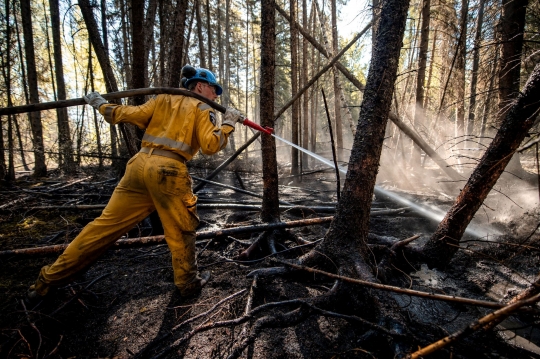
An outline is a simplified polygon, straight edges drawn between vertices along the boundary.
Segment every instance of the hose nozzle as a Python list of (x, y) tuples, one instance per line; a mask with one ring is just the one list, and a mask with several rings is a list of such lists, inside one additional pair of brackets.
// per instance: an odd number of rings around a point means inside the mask
[(263, 127), (249, 120), (250, 119), (245, 118), (242, 122), (243, 125), (246, 126), (250, 127), (261, 132), (265, 133), (269, 135), (272, 135), (273, 131), (274, 131), (273, 128), (267, 127)]

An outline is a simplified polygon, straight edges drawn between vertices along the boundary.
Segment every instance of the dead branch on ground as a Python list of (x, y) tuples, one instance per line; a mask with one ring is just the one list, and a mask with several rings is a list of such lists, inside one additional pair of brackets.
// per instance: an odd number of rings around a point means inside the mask
[(528, 299), (519, 301), (504, 307), (485, 316), (471, 324), (465, 328), (456, 332), (449, 336), (442, 339), (407, 356), (407, 359), (415, 359), (423, 357), (440, 349), (486, 326), (489, 327), (489, 324), (494, 321), (500, 321), (508, 317), (522, 307), (534, 304), (535, 303), (540, 300), (540, 293)]

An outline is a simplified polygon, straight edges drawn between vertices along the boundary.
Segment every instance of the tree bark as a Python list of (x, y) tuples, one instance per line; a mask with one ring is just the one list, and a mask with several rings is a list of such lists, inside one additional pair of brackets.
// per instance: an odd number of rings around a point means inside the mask
[(465, 186), (433, 235), (423, 248), (423, 253), (428, 264), (432, 267), (446, 267), (457, 250), (462, 236), (473, 217), (506, 167), (515, 152), (527, 134), (540, 110), (540, 67), (540, 63), (534, 70), (522, 91), (514, 101), (493, 140)]
[(473, 52), (473, 62), (471, 72), (470, 97), (468, 121), (467, 122), (466, 134), (468, 138), (473, 135), (475, 122), (476, 112), (476, 95), (478, 78), (480, 55), (480, 46), (482, 38), (482, 31), (484, 15), (484, 10), (485, 0), (480, 0), (479, 4), (479, 8), (477, 16), (476, 29)]
[[(25, 48), (27, 75), (29, 94), (29, 103), (39, 103), (38, 83), (34, 49), (34, 39), (32, 25), (32, 16), (29, 0), (20, 0), (21, 12), (21, 16), (23, 24), (24, 48)], [(32, 134), (32, 138), (34, 149), (35, 162), (33, 175), (36, 177), (42, 177), (47, 175), (47, 167), (45, 162), (45, 158), (43, 138), (43, 130), (40, 112), (33, 112), (29, 115)]]
[(200, 66), (204, 68), (207, 68), (204, 42), (203, 31), (203, 26), (201, 18), (200, 9), (201, 5), (200, 4), (200, 0), (195, 0), (195, 12), (197, 24), (197, 32), (198, 36), (199, 50)]
[[(503, 0), (502, 5), (502, 12), (499, 24), (501, 48), (499, 76), (499, 107), (497, 119), (497, 124), (501, 123), (505, 116), (511, 103), (519, 95), (521, 64), (521, 58), (523, 46), (523, 35), (525, 24), (526, 9), (528, 4), (528, 0)], [(526, 172), (521, 166), (519, 153), (516, 153), (510, 162), (507, 170), (512, 173), (518, 176), (527, 176)]]
[(339, 267), (346, 267), (348, 272), (356, 272), (355, 277), (374, 280), (374, 273), (370, 270), (371, 256), (366, 242), (369, 228), (369, 216), (384, 138), (387, 121), (390, 110), (399, 61), (409, 2), (405, 0), (386, 0), (381, 3), (382, 8), (378, 31), (376, 32), (377, 40), (373, 49), (368, 76), (352, 151), (342, 195), (337, 207), (336, 216), (322, 243), (316, 249), (329, 257)]
[[(334, 98), (334, 108), (336, 128), (336, 136), (338, 156), (339, 161), (343, 156), (343, 135), (341, 109), (342, 106), (341, 101), (341, 85), (339, 79), (339, 74), (337, 69), (334, 66), (332, 69), (333, 76)], [(336, 0), (331, 0), (331, 18), (332, 48), (332, 52), (336, 55), (338, 52), (338, 43), (337, 20), (337, 7)]]
[(214, 71), (213, 67), (212, 38), (211, 16), (210, 11), (210, 0), (206, 0), (206, 18), (207, 26), (208, 48), (208, 66), (209, 70), (213, 72)]
[[(289, 4), (290, 6), (291, 25), (290, 30), (290, 40), (291, 62), (291, 97), (297, 96), (298, 88), (298, 76), (297, 72), (298, 66), (298, 32), (295, 25), (296, 24), (297, 2), (296, 0), (290, 0)], [(298, 102), (294, 102), (291, 107), (291, 123), (292, 129), (291, 133), (292, 135), (291, 142), (297, 145), (299, 144), (299, 106)], [(299, 153), (297, 149), (291, 146), (291, 175), (295, 176), (299, 174)]]
[[(422, 0), (422, 10), (421, 14), (422, 18), (422, 23), (420, 33), (420, 41), (418, 57), (418, 71), (417, 75), (415, 108), (413, 126), (417, 129), (423, 122), (425, 117), (424, 108), (425, 83), (428, 48), (429, 41), (430, 21), (430, 12), (431, 0)], [(413, 143), (413, 148), (411, 160), (411, 164), (413, 168), (420, 165), (421, 155), (419, 146), (415, 143)]]
[[(11, 35), (10, 10), (10, 0), (5, 0), (5, 42), (9, 45), (5, 54), (6, 59), (4, 63), (4, 56), (3, 51), (0, 51), (0, 55), (2, 63), (2, 72), (4, 79), (8, 106), (13, 106), (11, 96), (11, 50), (12, 46)], [(7, 116), (8, 126), (8, 167), (6, 164), (5, 151), (0, 151), (0, 181), (5, 180), (7, 182), (11, 182), (15, 180), (15, 176), (13, 164), (13, 135), (12, 126), (13, 116)], [(2, 121), (0, 121), (0, 148), (5, 150), (4, 133)]]
[[(307, 91), (303, 96), (302, 114), (301, 119), (302, 117), (302, 147), (309, 149), (309, 97)], [(306, 38), (303, 38), (302, 45), (302, 61), (301, 82), (301, 86), (305, 86), (308, 80), (309, 71), (308, 66), (308, 42)], [(307, 4), (307, 0), (302, 0), (302, 23), (304, 28), (308, 28)], [(306, 153), (302, 153), (302, 162), (303, 170), (308, 169), (308, 157)]]
[[(274, 85), (275, 63), (275, 9), (273, 0), (261, 0), (261, 43), (266, 45), (261, 50), (260, 101), (260, 118), (262, 126), (274, 127)], [(279, 221), (278, 177), (275, 138), (263, 134), (261, 142), (261, 148), (263, 163), (263, 199), (261, 215), (261, 219), (266, 222), (270, 222)]]
[[(55, 71), (57, 90), (57, 100), (66, 100), (66, 92), (63, 69), (63, 64), (61, 46), (60, 19), (59, 12), (59, 5), (58, 0), (49, 0), (51, 20), (54, 54)], [(61, 170), (68, 174), (72, 174), (77, 170), (74, 162), (69, 120), (67, 109), (62, 109), (57, 109), (58, 131), (58, 136), (59, 150), (62, 160), (59, 164)]]
[(458, 144), (457, 148), (463, 148), (464, 146), (465, 115), (465, 76), (466, 54), (467, 25), (469, 0), (462, 0), (460, 22), (460, 34), (457, 47), (456, 68), (456, 74), (457, 78), (456, 85), (456, 97), (457, 95), (456, 104), (455, 136)]
[(175, 25), (171, 30), (170, 36), (173, 40), (172, 52), (169, 61), (169, 75), (168, 86), (173, 87), (180, 87), (180, 74), (183, 63), (182, 64), (184, 45), (184, 38), (186, 15), (186, 10), (188, 6), (187, 0), (178, 0), (174, 11)]

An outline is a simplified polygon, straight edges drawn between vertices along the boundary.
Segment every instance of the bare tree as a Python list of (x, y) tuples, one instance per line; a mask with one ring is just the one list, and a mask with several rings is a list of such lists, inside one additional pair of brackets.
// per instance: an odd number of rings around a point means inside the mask
[(173, 39), (173, 43), (169, 60), (169, 73), (168, 86), (175, 87), (180, 87), (180, 74), (183, 63), (182, 64), (184, 45), (184, 38), (186, 15), (186, 10), (188, 6), (187, 0), (177, 0), (173, 16), (175, 20), (174, 22), (174, 26), (169, 34), (169, 38)]
[(202, 23), (200, 7), (201, 7), (200, 0), (195, 0), (195, 10), (197, 25), (197, 30), (199, 46), (200, 62), (200, 66), (204, 68), (207, 68), (204, 42), (203, 31), (203, 25)]
[[(523, 46), (523, 34), (525, 26), (526, 10), (528, 4), (528, 0), (503, 0), (502, 5), (502, 11), (499, 24), (500, 31), (499, 31), (501, 47), (499, 77), (499, 91), (498, 95), (499, 99), (497, 119), (497, 124), (501, 122), (505, 117), (508, 110), (513, 101), (519, 95), (521, 64), (521, 58)], [(507, 170), (512, 173), (523, 178), (529, 178), (528, 174), (521, 166), (519, 153), (516, 153), (510, 162)], [(529, 176), (534, 180), (536, 181), (535, 176)]]
[[(274, 84), (275, 62), (275, 9), (273, 0), (261, 0), (261, 43), (266, 45), (261, 50), (260, 100), (260, 120), (262, 126), (274, 127)], [(278, 175), (275, 139), (266, 135), (262, 135), (261, 144), (261, 149), (263, 161), (263, 198), (261, 215), (261, 219), (266, 222), (272, 222), (279, 221)]]
[[(291, 97), (295, 96), (298, 90), (298, 32), (296, 27), (297, 7), (297, 0), (290, 0), (289, 4), (290, 6), (290, 16), (292, 20), (290, 30), (290, 40), (291, 62)], [(292, 137), (291, 141), (295, 144), (299, 144), (299, 102), (295, 101), (291, 107), (291, 115)], [(299, 174), (299, 153), (297, 149), (291, 146), (291, 175), (295, 176)]]
[[(66, 90), (64, 78), (60, 26), (59, 5), (58, 0), (49, 0), (54, 53), (55, 72), (57, 92), (57, 99), (61, 101), (66, 99)], [(61, 170), (69, 174), (74, 173), (76, 169), (73, 157), (73, 152), (68, 113), (66, 108), (56, 109), (57, 114), (58, 132), (58, 138), (60, 158), (59, 166)]]
[(339, 273), (372, 280), (376, 280), (372, 270), (373, 262), (366, 242), (369, 228), (369, 215), (385, 132), (394, 89), (409, 2), (405, 0), (386, 0), (381, 2), (381, 13), (379, 21), (379, 29), (376, 33), (377, 38), (373, 49), (367, 81), (345, 182), (341, 198), (338, 204), (336, 215), (322, 243), (305, 257), (305, 262), (309, 263), (313, 260), (324, 262), (329, 258), (339, 269)]
[[(422, 0), (422, 10), (421, 15), (422, 19), (422, 23), (420, 31), (420, 41), (418, 57), (418, 67), (416, 87), (416, 94), (414, 118), (414, 126), (418, 128), (425, 118), (424, 105), (425, 88), (424, 85), (425, 83), (428, 48), (429, 41), (430, 21), (430, 14), (431, 0)], [(420, 165), (420, 149), (417, 144), (413, 143), (413, 147), (411, 159), (412, 167)]]
[(476, 112), (476, 106), (478, 74), (479, 70), (480, 54), (480, 46), (482, 38), (482, 31), (484, 16), (484, 10), (485, 0), (480, 0), (479, 5), (476, 24), (476, 31), (474, 43), (473, 54), (473, 62), (471, 70), (470, 96), (469, 111), (466, 134), (469, 138), (473, 134)]
[[(34, 44), (34, 39), (32, 25), (32, 18), (30, 4), (30, 0), (22, 0), (20, 1), (24, 40), (29, 97), (29, 103), (39, 103), (38, 81), (35, 61)], [(47, 167), (45, 161), (45, 157), (43, 137), (43, 130), (40, 112), (31, 112), (29, 116), (32, 133), (32, 137), (34, 149), (34, 154), (35, 162), (33, 175), (37, 177), (47, 176)]]

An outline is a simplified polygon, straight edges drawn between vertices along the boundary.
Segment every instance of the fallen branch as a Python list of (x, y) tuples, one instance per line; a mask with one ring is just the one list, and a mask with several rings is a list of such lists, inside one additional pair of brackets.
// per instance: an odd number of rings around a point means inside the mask
[(423, 357), (436, 351), (452, 343), (461, 338), (471, 334), (485, 326), (489, 326), (492, 321), (500, 321), (509, 316), (522, 307), (533, 304), (540, 300), (540, 293), (527, 300), (519, 301), (504, 307), (489, 314), (474, 322), (465, 328), (454, 333), (411, 354), (406, 357), (408, 359), (415, 359)]
[(47, 193), (53, 192), (62, 189), (70, 187), (76, 184), (84, 181), (90, 178), (91, 178), (91, 176), (87, 176), (87, 177), (82, 178), (69, 183), (59, 187), (55, 187), (51, 189), (48, 190)]
[[(200, 203), (196, 205), (198, 209), (232, 209), (236, 210), (259, 211), (261, 210), (261, 206), (257, 204), (252, 205), (248, 204), (222, 203)], [(90, 205), (48, 206), (36, 206), (24, 209), (28, 210), (54, 210), (52, 209), (61, 210), (98, 210), (106, 208), (106, 204), (98, 204), (96, 205)], [(337, 208), (330, 206), (309, 206), (287, 205), (281, 205), (279, 209), (284, 210), (296, 209), (301, 210), (308, 210), (323, 213), (334, 213)], [(381, 210), (375, 210), (370, 213), (373, 216), (396, 214), (406, 211), (409, 207), (402, 207), (404, 208)]]
[(335, 279), (354, 284), (362, 285), (368, 287), (376, 289), (409, 295), (419, 297), (449, 302), (453, 302), (491, 308), (501, 308), (505, 306), (495, 302), (465, 298), (447, 295), (435, 294), (414, 290), (376, 283), (358, 279), (342, 276), (316, 269), (300, 265), (277, 259), (274, 259), (275, 262), (294, 268), (294, 269), (306, 271), (323, 275)]
[[(269, 230), (290, 228), (314, 225), (318, 225), (328, 223), (332, 221), (333, 217), (324, 217), (277, 223), (267, 224), (262, 224), (247, 226), (209, 231), (197, 232), (197, 239), (207, 239), (222, 236), (228, 236), (237, 234), (257, 232), (261, 232)], [(13, 256), (26, 256), (39, 255), (56, 254), (64, 250), (69, 244), (61, 244), (57, 245), (40, 247), (0, 251), (0, 257)], [(159, 236), (141, 237), (140, 238), (120, 239), (113, 245), (112, 249), (118, 249), (145, 246), (165, 243), (165, 237), (162, 235)]]
[[(232, 186), (220, 183), (197, 177), (192, 175), (191, 177), (196, 180), (209, 184), (210, 184), (221, 187), (231, 189), (237, 192), (247, 194), (247, 195), (263, 199), (263, 195)], [(285, 205), (294, 206), (293, 204), (288, 202), (282, 201), (280, 199), (279, 203)]]

